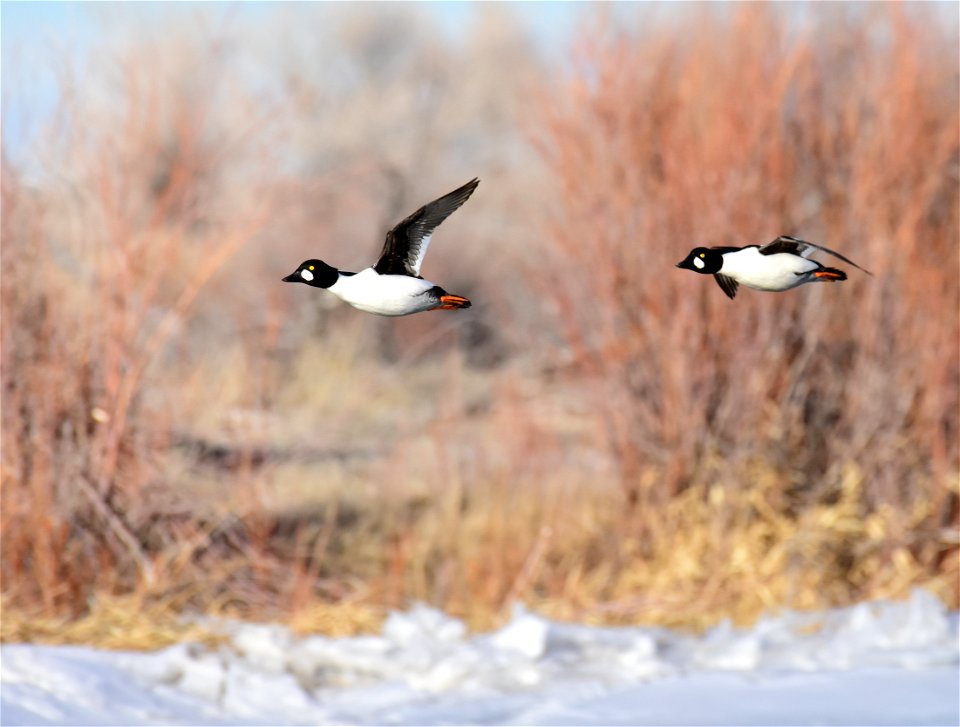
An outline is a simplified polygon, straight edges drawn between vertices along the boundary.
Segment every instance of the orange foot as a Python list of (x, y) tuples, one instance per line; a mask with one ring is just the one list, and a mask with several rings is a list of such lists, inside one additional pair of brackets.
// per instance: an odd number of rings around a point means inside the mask
[(450, 310), (467, 308), (471, 307), (471, 302), (465, 297), (454, 295), (447, 294), (440, 296), (440, 302), (439, 309)]
[(830, 281), (842, 281), (847, 279), (846, 274), (842, 271), (831, 268), (825, 268), (814, 273), (815, 278)]

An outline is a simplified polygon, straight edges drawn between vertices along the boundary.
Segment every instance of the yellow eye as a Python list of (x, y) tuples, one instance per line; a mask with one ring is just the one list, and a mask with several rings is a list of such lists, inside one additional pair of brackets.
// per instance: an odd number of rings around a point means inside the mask
[(705, 253), (700, 253), (699, 256), (701, 258), (705, 258)]
[[(308, 269), (311, 271), (312, 271), (316, 268), (315, 267), (314, 265), (310, 265)], [(701, 256), (702, 258), (702, 255)]]

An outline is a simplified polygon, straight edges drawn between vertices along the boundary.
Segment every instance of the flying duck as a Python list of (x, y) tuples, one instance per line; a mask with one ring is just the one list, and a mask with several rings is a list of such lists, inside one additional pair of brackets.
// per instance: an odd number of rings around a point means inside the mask
[(788, 236), (781, 236), (762, 246), (754, 245), (743, 247), (696, 247), (676, 267), (692, 270), (701, 274), (712, 274), (723, 291), (730, 299), (735, 298), (739, 284), (761, 291), (784, 291), (806, 283), (822, 281), (842, 281), (847, 279), (846, 273), (839, 269), (828, 267), (808, 258), (815, 250), (826, 252), (870, 275), (871, 273), (839, 253), (819, 245)]
[(479, 184), (479, 179), (474, 179), (461, 187), (425, 205), (399, 223), (389, 231), (377, 263), (356, 273), (339, 270), (317, 259), (306, 260), (292, 273), (281, 280), (288, 282), (298, 282), (327, 290), (345, 302), (362, 311), (385, 316), (401, 316), (434, 309), (461, 309), (471, 307), (471, 302), (465, 297), (449, 294), (441, 287), (420, 276), (420, 269), (434, 231), (445, 219), (466, 202)]

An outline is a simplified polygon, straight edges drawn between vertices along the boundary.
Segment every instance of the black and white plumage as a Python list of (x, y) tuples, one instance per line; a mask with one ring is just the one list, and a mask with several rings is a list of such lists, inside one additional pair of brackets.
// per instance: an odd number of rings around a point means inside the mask
[(472, 305), (466, 297), (448, 294), (443, 288), (421, 277), (420, 269), (435, 229), (467, 200), (479, 184), (479, 179), (474, 179), (461, 187), (425, 205), (403, 220), (388, 232), (377, 264), (355, 273), (341, 271), (319, 260), (306, 260), (291, 274), (282, 279), (287, 282), (301, 282), (311, 286), (325, 289), (352, 306), (364, 311), (385, 316), (400, 316), (435, 309), (457, 309), (468, 308)]
[(732, 300), (736, 295), (739, 284), (758, 290), (778, 292), (788, 290), (809, 282), (846, 280), (846, 273), (836, 268), (827, 267), (808, 257), (817, 250), (830, 254), (870, 275), (871, 273), (841, 254), (825, 247), (789, 236), (781, 236), (763, 246), (694, 248), (685, 259), (675, 265), (702, 274), (712, 274), (724, 293)]

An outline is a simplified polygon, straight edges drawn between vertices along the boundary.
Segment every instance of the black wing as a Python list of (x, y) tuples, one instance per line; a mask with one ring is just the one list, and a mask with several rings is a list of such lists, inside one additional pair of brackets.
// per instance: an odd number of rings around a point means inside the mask
[(825, 247), (789, 236), (781, 236), (759, 248), (759, 252), (764, 255), (770, 255), (778, 253), (789, 253), (805, 257), (807, 256), (805, 252), (811, 249), (819, 250), (830, 254), (870, 275), (871, 273), (843, 255), (837, 252)]
[(726, 295), (731, 299), (735, 298), (737, 291), (739, 285), (737, 281), (730, 277), (719, 273), (715, 273), (714, 277), (718, 284)]
[(399, 223), (388, 233), (379, 259), (374, 268), (379, 274), (397, 274), (420, 277), (420, 268), (434, 230), (438, 226), (467, 200), (479, 184), (479, 179), (474, 179), (448, 194), (422, 207)]

